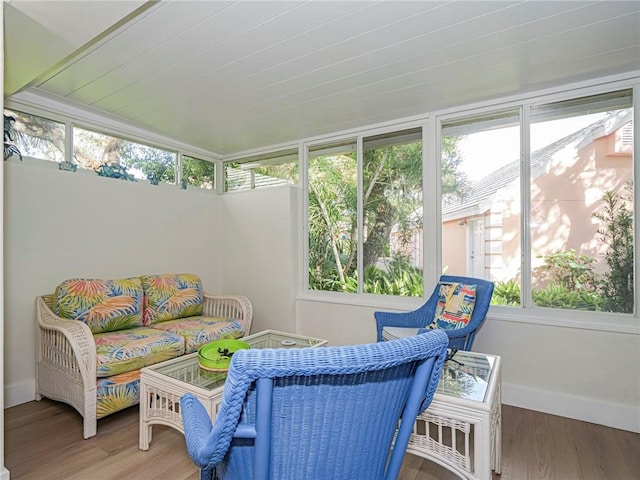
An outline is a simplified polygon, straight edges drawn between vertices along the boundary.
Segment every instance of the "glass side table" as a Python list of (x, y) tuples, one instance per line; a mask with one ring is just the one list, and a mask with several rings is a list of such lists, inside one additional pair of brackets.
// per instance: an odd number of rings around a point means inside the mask
[(417, 418), (407, 451), (411, 453), (433, 461), (466, 479), (491, 480), (493, 469), (497, 474), (501, 474), (501, 358), (497, 356), (465, 351), (458, 351), (452, 360), (445, 362), (437, 390), (429, 408)]

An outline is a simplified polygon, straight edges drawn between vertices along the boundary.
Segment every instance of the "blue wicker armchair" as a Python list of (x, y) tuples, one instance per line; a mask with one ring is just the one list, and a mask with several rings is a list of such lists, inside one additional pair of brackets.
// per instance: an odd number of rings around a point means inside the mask
[[(227, 480), (269, 479), (286, 480), (388, 480), (397, 478), (416, 416), (428, 407), (435, 391), (446, 353), (447, 336), (441, 331), (432, 331), (406, 339), (365, 345), (306, 349), (253, 349), (234, 353), (224, 388), (222, 403), (213, 424), (201, 403), (191, 393), (182, 396), (181, 405), (187, 451), (200, 470), (200, 478)], [(391, 452), (395, 432), (398, 436)]]
[(444, 330), (449, 338), (449, 348), (455, 348), (461, 350), (470, 350), (477, 331), (484, 321), (490, 304), (494, 288), (493, 282), (476, 278), (456, 276), (447, 276), (443, 275), (427, 302), (416, 310), (408, 312), (374, 312), (377, 326), (377, 342), (411, 336), (416, 334), (433, 323), (440, 292), (439, 287), (442, 282), (453, 282), (476, 286), (476, 296), (475, 303), (471, 317), (468, 323), (464, 328)]

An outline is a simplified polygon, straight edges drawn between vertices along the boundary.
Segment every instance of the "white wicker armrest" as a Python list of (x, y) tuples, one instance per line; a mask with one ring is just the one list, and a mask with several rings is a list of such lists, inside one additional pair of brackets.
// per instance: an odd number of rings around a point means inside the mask
[(68, 372), (73, 376), (80, 375), (85, 383), (96, 383), (96, 350), (93, 336), (89, 328), (84, 322), (66, 319), (58, 316), (50, 310), (42, 297), (38, 297), (37, 302), (39, 337), (38, 361), (48, 363)]
[(240, 295), (213, 295), (204, 291), (204, 309), (203, 314), (204, 316), (233, 318), (241, 322), (243, 326), (243, 336), (249, 335), (252, 321), (252, 305), (247, 297)]
[(40, 295), (36, 298), (37, 320), (36, 395), (38, 399), (42, 396), (69, 403), (84, 416), (84, 439), (96, 434), (96, 350), (93, 336), (88, 326), (80, 321), (64, 319), (56, 315), (47, 305)]

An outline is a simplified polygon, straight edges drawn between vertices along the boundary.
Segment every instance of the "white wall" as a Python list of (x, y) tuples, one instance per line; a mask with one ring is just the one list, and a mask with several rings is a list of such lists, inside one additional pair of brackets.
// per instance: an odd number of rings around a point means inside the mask
[(222, 242), (223, 247), (221, 267), (223, 274), (221, 281), (223, 290), (229, 293), (241, 293), (249, 297), (254, 308), (252, 332), (271, 329), (295, 332), (295, 300), (297, 289), (297, 248), (298, 202), (300, 191), (298, 187), (284, 186), (223, 195), (224, 203)]
[(476, 338), (474, 350), (497, 353), (503, 357), (503, 402), (509, 404), (633, 431), (640, 432), (640, 338), (635, 334), (619, 333), (499, 320), (490, 318)]
[(192, 272), (201, 276), (206, 291), (220, 292), (219, 258), (220, 254), (222, 201), (220, 196), (197, 190), (182, 190), (174, 186), (156, 186), (100, 177), (87, 171), (72, 173), (58, 170), (56, 164), (26, 160), (22, 162), (4, 161), (5, 301), (4, 345), (5, 363), (5, 407), (33, 400), (35, 393), (35, 299), (37, 295), (52, 292), (58, 283), (70, 277), (118, 278), (149, 273)]
[[(502, 356), (503, 403), (633, 431), (640, 433), (640, 342), (637, 335), (560, 327), (501, 320), (489, 317), (477, 335), (473, 350), (481, 352), (495, 354)], [(317, 335), (328, 339), (331, 345), (336, 345), (375, 341), (376, 334), (373, 308), (299, 300), (297, 308), (299, 330), (310, 335)]]

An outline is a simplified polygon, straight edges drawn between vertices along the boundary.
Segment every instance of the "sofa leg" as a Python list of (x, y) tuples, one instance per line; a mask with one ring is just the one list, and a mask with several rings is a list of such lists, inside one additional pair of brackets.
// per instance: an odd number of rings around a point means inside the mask
[(96, 388), (94, 387), (84, 391), (84, 404), (83, 427), (83, 436), (85, 440), (96, 435), (97, 431), (97, 407)]
[(96, 435), (97, 431), (97, 421), (95, 417), (92, 419), (84, 418), (83, 425), (83, 439), (87, 439)]

